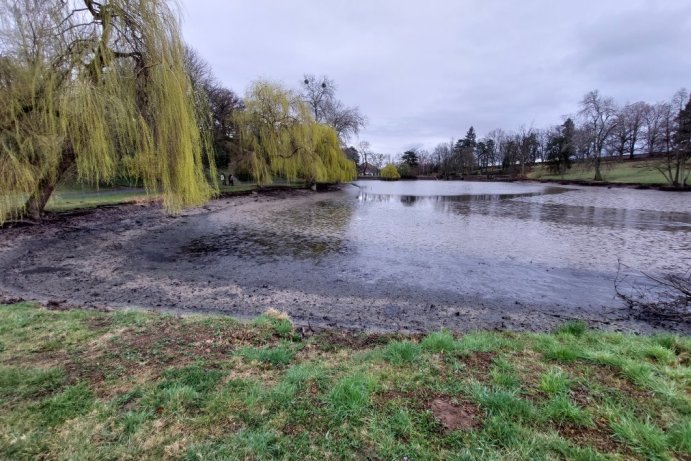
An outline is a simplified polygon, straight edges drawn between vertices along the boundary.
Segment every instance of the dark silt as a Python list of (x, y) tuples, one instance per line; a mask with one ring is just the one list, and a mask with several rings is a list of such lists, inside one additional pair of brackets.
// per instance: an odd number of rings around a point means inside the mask
[(151, 206), (131, 206), (68, 219), (29, 234), (11, 230), (1, 231), (5, 244), (0, 247), (0, 290), (9, 294), (42, 299), (64, 299), (79, 305), (131, 306), (182, 311), (223, 312), (243, 318), (254, 316), (271, 307), (287, 311), (299, 324), (373, 330), (423, 331), (445, 327), (460, 330), (487, 328), (546, 330), (569, 318), (582, 318), (595, 327), (639, 331), (687, 328), (682, 325), (659, 325), (632, 320), (614, 293), (614, 282), (620, 262), (635, 277), (638, 270), (656, 274), (688, 271), (691, 264), (691, 206), (688, 195), (645, 190), (545, 186), (540, 184), (424, 181), (389, 183), (363, 180), (334, 193), (303, 193), (215, 200), (209, 206), (178, 217), (167, 217)]

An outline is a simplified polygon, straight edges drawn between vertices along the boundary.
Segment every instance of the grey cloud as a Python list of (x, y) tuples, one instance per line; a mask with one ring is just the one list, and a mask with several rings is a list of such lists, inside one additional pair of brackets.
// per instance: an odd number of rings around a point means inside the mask
[[(669, 97), (688, 76), (691, 68), (691, 55), (687, 52), (691, 30), (691, 4), (674, 5), (674, 1), (669, 4), (658, 3), (649, 7), (627, 12), (610, 18), (602, 18), (582, 32), (581, 39), (583, 44), (578, 62), (593, 81), (601, 81), (603, 86), (616, 96), (628, 100)], [(664, 94), (658, 93), (661, 86), (664, 90)]]
[(395, 154), (416, 143), (432, 149), (435, 143), (462, 136), (471, 124), (482, 135), (494, 128), (516, 129), (522, 125), (540, 127), (561, 122), (564, 115), (575, 112), (583, 93), (596, 88), (622, 102), (640, 100), (656, 101), (670, 97), (679, 87), (691, 85), (691, 57), (684, 51), (691, 42), (691, 4), (686, 0), (584, 0), (577, 2), (541, 0), (498, 0), (461, 2), (432, 0), (422, 3), (409, 0), (370, 0), (366, 2), (299, 0), (288, 2), (277, 0), (235, 1), (183, 0), (185, 38), (211, 62), (218, 78), (241, 95), (253, 79), (268, 78), (296, 88), (303, 73), (326, 74), (338, 83), (338, 96), (346, 105), (358, 105), (371, 122), (361, 134), (378, 151)]

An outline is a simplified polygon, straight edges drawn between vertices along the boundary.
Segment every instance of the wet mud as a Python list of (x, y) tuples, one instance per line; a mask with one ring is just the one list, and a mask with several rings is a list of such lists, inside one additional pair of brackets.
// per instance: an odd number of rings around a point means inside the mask
[[(686, 327), (632, 319), (624, 305), (611, 298), (601, 304), (591, 301), (556, 302), (554, 297), (512, 297), (510, 289), (479, 293), (461, 285), (449, 285), (402, 279), (395, 265), (405, 263), (405, 258), (388, 260), (386, 249), (371, 253), (382, 273), (367, 266), (363, 246), (353, 240), (353, 209), (357, 204), (352, 188), (334, 192), (285, 191), (215, 200), (203, 207), (170, 217), (154, 204), (138, 204), (98, 209), (84, 213), (54, 216), (38, 226), (0, 229), (0, 300), (32, 299), (58, 306), (75, 306), (91, 308), (145, 308), (181, 313), (221, 313), (248, 320), (271, 308), (287, 312), (298, 326), (389, 332), (422, 332), (444, 328), (460, 331), (483, 329), (547, 331), (569, 319), (582, 319), (595, 328), (646, 332), (670, 329), (687, 333)], [(427, 262), (429, 269), (434, 277), (434, 261)]]

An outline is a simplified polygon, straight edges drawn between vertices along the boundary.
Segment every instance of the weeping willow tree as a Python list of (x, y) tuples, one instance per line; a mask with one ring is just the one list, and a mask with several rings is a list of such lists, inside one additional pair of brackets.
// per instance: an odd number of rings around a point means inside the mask
[(245, 109), (234, 114), (234, 123), (237, 129), (241, 149), (246, 156), (246, 161), (256, 181), (261, 185), (270, 184), (275, 176), (293, 180), (301, 179), (311, 183), (338, 182), (350, 181), (356, 177), (355, 164), (346, 157), (342, 150), (337, 133), (333, 128), (316, 122), (312, 116), (308, 107), (297, 94), (276, 84), (265, 82), (256, 82), (249, 88), (244, 101)]
[[(72, 0), (0, 0), (0, 194), (0, 221), (28, 214), (38, 219), (58, 182), (70, 171), (81, 181), (97, 183), (110, 180), (120, 173), (142, 179), (147, 191), (162, 193), (165, 207), (172, 211), (207, 200), (216, 189), (214, 170), (207, 179), (202, 162), (211, 153), (201, 127), (203, 123), (194, 104), (195, 99), (183, 61), (184, 50), (175, 9), (164, 0)], [(213, 171), (213, 162), (207, 161)]]
[(395, 164), (389, 163), (382, 168), (380, 175), (382, 179), (387, 180), (397, 180), (401, 178), (401, 176)]

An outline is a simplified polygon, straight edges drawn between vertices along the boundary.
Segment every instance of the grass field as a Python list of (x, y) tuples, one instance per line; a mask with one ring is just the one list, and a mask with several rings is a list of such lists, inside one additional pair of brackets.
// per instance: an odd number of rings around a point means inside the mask
[(81, 310), (51, 311), (26, 303), (0, 306), (0, 459), (184, 459), (188, 460), (281, 459), (306, 460), (353, 459), (412, 460), (691, 459), (691, 338), (667, 335), (650, 337), (590, 331), (583, 324), (570, 323), (551, 335), (479, 332), (456, 336), (444, 330), (421, 337), (362, 335), (328, 332), (307, 336), (298, 333), (286, 317), (272, 311), (245, 325), (228, 318), (195, 316), (186, 318), (132, 311), (105, 313)]
[[(667, 182), (662, 174), (654, 168), (650, 162), (644, 161), (630, 162), (607, 162), (602, 164), (601, 171), (604, 181), (616, 183), (621, 183), (655, 185), (665, 185)], [(564, 176), (551, 174), (545, 167), (541, 166), (534, 167), (532, 172), (527, 175), (531, 179), (570, 180), (577, 180), (592, 181), (594, 177), (594, 167), (589, 163), (580, 163), (573, 166)]]

